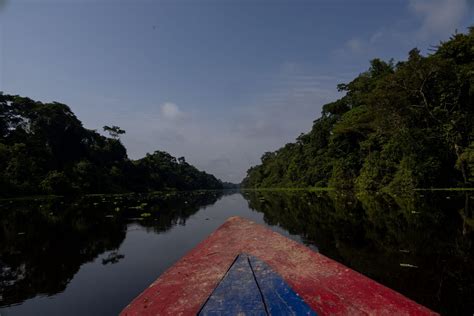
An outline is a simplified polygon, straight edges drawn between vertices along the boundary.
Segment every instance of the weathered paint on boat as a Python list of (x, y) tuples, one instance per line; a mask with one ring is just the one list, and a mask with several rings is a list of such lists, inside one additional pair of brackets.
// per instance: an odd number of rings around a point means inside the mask
[(247, 258), (239, 256), (207, 301), (198, 315), (200, 316), (217, 315), (225, 313), (228, 315), (239, 315), (245, 312), (250, 315), (263, 316), (267, 315), (266, 309), (259, 290), (258, 285), (255, 281), (253, 273)]
[(268, 315), (307, 316), (317, 316), (315, 312), (310, 308), (298, 294), (294, 292), (288, 284), (266, 264), (257, 258), (246, 254), (240, 254), (224, 277), (208, 299), (199, 313), (198, 316), (225, 315), (260, 315), (264, 316)]
[(435, 315), (437, 314), (398, 293), (296, 242), (251, 221), (237, 217), (231, 217), (225, 223), (163, 274), (130, 304), (122, 311), (121, 315), (196, 315), (225, 275), (238, 255), (244, 253), (254, 256), (265, 262), (319, 315)]

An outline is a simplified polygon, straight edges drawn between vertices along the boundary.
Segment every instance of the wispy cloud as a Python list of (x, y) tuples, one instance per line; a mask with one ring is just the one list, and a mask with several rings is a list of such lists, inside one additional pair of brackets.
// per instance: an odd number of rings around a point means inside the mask
[(440, 37), (444, 37), (452, 33), (455, 29), (459, 27), (466, 16), (473, 13), (471, 12), (472, 4), (467, 0), (410, 0), (409, 9), (421, 19), (421, 25), (416, 35), (426, 40), (427, 39), (433, 36)]
[(380, 30), (371, 35), (369, 39), (369, 43), (371, 44), (375, 44), (381, 39), (384, 37), (384, 31)]
[(372, 53), (373, 47), (376, 41), (382, 36), (380, 32), (377, 32), (368, 39), (357, 37), (353, 37), (347, 40), (338, 48), (333, 51), (333, 56), (337, 59), (352, 59), (355, 57), (361, 57), (366, 58)]
[[(276, 149), (293, 140), (302, 132), (307, 132), (311, 127), (312, 121), (320, 115), (322, 105), (336, 98), (339, 94), (336, 89), (336, 83), (348, 81), (344, 76), (321, 73), (309, 65), (293, 62), (282, 64), (263, 76), (265, 80), (264, 88), (249, 97), (240, 105), (224, 113), (220, 116), (201, 111), (191, 104), (178, 104), (172, 100), (165, 102), (156, 102), (157, 106), (143, 104), (132, 112), (118, 110), (107, 117), (111, 124), (118, 125), (130, 132), (123, 136), (123, 140), (132, 159), (142, 157), (145, 153), (157, 150), (165, 150), (176, 156), (185, 156), (188, 162), (215, 175), (223, 180), (238, 182), (244, 177), (246, 171), (250, 166), (258, 163), (263, 152)], [(119, 107), (112, 98), (108, 102)]]
[(261, 92), (246, 106), (241, 107), (236, 122), (233, 127), (234, 132), (250, 141), (260, 143), (261, 148), (258, 154), (253, 156), (252, 163), (257, 163), (262, 152), (276, 149), (285, 143), (294, 140), (300, 133), (308, 131), (311, 127), (313, 120), (320, 115), (322, 105), (340, 96), (336, 89), (336, 83), (344, 82), (348, 79), (342, 75), (322, 74), (308, 65), (294, 62), (288, 62), (281, 65), (269, 80), (266, 90)]
[[(152, 93), (146, 93), (146, 97), (139, 95), (125, 99), (114, 95), (96, 99), (88, 108), (84, 107), (79, 117), (88, 117), (87, 122), (93, 126), (118, 125), (128, 131), (123, 140), (132, 158), (138, 158), (155, 150), (165, 150), (176, 156), (185, 156), (190, 163), (211, 173), (224, 180), (239, 182), (245, 175), (245, 171), (251, 166), (259, 163), (262, 153), (279, 148), (288, 142), (292, 142), (299, 134), (310, 130), (314, 119), (319, 117), (323, 105), (340, 97), (335, 84), (349, 81), (366, 66), (369, 59), (376, 57), (384, 58), (398, 57), (389, 55), (395, 53), (404, 54), (415, 45), (421, 45), (425, 48), (448, 35), (465, 22), (472, 10), (467, 0), (407, 0), (399, 22), (379, 26), (368, 31), (364, 28), (345, 29), (337, 47), (323, 44), (313, 51), (328, 50), (334, 53), (329, 60), (309, 57), (302, 53), (313, 39), (311, 34), (306, 34), (308, 40), (301, 49), (291, 49), (291, 55), (280, 54), (270, 55), (274, 59), (262, 57), (262, 67), (252, 67), (248, 74), (244, 70), (231, 80), (220, 75), (203, 85), (207, 90), (199, 89), (199, 94), (219, 92), (223, 97), (215, 97), (221, 105), (208, 104), (191, 92), (188, 97), (180, 97), (180, 93), (168, 92), (166, 88)], [(209, 70), (223, 66), (209, 56)], [(187, 80), (176, 89), (185, 93)], [(186, 71), (182, 78), (195, 69), (182, 66)], [(220, 90), (222, 86), (232, 92), (228, 96)], [(215, 81), (225, 81), (227, 85), (216, 86)], [(237, 66), (244, 68), (245, 58)], [(275, 46), (268, 44), (267, 52)], [(281, 58), (286, 58), (288, 62), (281, 62)], [(170, 36), (174, 43), (176, 37)], [(197, 104), (192, 104), (194, 98)]]
[(407, 11), (409, 15), (406, 20), (402, 21), (393, 25), (381, 25), (379, 29), (366, 36), (354, 36), (342, 43), (340, 47), (334, 50), (334, 54), (335, 58), (342, 58), (348, 60), (352, 60), (358, 58), (370, 59), (376, 57), (380, 57), (380, 52), (392, 47), (402, 46), (410, 49), (416, 46), (423, 50), (436, 43), (440, 40), (446, 40), (457, 29), (461, 28), (470, 17), (474, 16), (474, 0), (409, 0), (407, 4)]

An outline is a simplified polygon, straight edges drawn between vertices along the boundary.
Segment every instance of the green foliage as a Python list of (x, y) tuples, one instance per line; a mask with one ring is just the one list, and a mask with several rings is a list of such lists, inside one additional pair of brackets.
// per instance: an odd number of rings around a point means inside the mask
[(110, 126), (104, 126), (103, 129), (104, 131), (109, 133), (109, 134), (112, 138), (117, 139), (122, 135), (126, 133), (126, 131), (121, 129), (120, 127), (116, 126), (108, 127)]
[(472, 183), (474, 183), (474, 142), (471, 142), (469, 146), (464, 151), (460, 156), (459, 160), (457, 162), (457, 169), (461, 170), (465, 169), (466, 171), (466, 178)]
[(216, 189), (222, 187), (222, 183), (213, 176), (201, 171), (186, 163), (183, 156), (178, 160), (164, 152), (157, 152), (137, 161), (128, 160), (126, 149), (118, 138), (126, 132), (117, 126), (104, 126), (104, 131), (108, 131), (112, 138), (107, 138), (92, 130), (85, 129), (68, 106), (57, 102), (49, 103), (37, 102), (27, 98), (0, 93), (0, 196), (43, 194), (104, 193), (135, 191), (150, 191), (160, 189)]
[(355, 188), (359, 190), (407, 190), (419, 187), (431, 187), (472, 186), (474, 182), (474, 144), (473, 140), (474, 124), (474, 28), (470, 28), (468, 34), (456, 34), (447, 42), (441, 43), (436, 52), (425, 57), (416, 49), (411, 50), (407, 60), (396, 64), (373, 59), (369, 69), (347, 84), (338, 84), (338, 90), (346, 92), (342, 98), (323, 106), (322, 117), (315, 121), (311, 131), (298, 137), (296, 143), (288, 144), (275, 152), (265, 154), (260, 165), (250, 168), (242, 183), (243, 187), (296, 187), (329, 186), (339, 188)]
[(401, 161), (395, 174), (394, 175), (393, 180), (389, 183), (388, 187), (389, 191), (410, 191), (416, 188), (417, 184), (416, 179), (413, 173), (413, 165), (416, 164), (411, 157), (404, 157)]
[(134, 173), (133, 178), (137, 180), (132, 182), (136, 185), (134, 189), (139, 191), (150, 190), (156, 190), (174, 188), (178, 188), (184, 190), (190, 190), (199, 188), (208, 189), (218, 189), (222, 188), (222, 183), (213, 176), (199, 170), (185, 161), (184, 157), (180, 157), (178, 160), (174, 157), (167, 153), (162, 151), (156, 151), (152, 154), (147, 154), (144, 158), (134, 161)]
[(71, 182), (70, 181), (63, 172), (58, 171), (54, 170), (49, 172), (45, 178), (40, 184), (42, 191), (51, 194), (57, 193), (58, 194), (69, 194), (72, 190)]

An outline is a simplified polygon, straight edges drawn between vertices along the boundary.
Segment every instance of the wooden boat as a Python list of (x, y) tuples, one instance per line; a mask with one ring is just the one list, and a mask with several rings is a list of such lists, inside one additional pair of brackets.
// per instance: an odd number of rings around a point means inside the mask
[(437, 314), (398, 293), (300, 244), (249, 220), (237, 217), (231, 217), (219, 228), (164, 273), (122, 311), (121, 315), (326, 315), (435, 315)]

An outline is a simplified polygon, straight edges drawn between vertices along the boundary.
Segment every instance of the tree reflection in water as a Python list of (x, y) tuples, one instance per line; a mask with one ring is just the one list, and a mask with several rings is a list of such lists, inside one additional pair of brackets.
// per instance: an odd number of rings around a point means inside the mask
[(105, 195), (87, 196), (71, 200), (66, 200), (59, 198), (47, 198), (12, 200), (0, 200), (1, 215), (0, 220), (0, 307), (20, 303), (27, 299), (40, 295), (50, 296), (64, 291), (68, 284), (84, 263), (92, 261), (104, 252), (111, 252), (101, 261), (103, 265), (117, 263), (125, 256), (116, 251), (124, 240), (127, 232), (127, 225), (131, 222), (135, 222), (158, 233), (169, 229), (176, 225), (184, 225), (188, 217), (195, 213), (203, 206), (213, 204), (222, 196), (222, 192), (200, 191), (182, 193), (158, 193), (143, 195), (132, 194), (124, 195)]
[[(443, 314), (458, 315), (471, 314), (474, 309), (474, 242), (473, 195), (463, 192), (417, 192), (409, 196), (391, 196), (380, 193), (354, 195), (348, 192), (264, 191), (243, 191), (246, 201), (236, 196), (230, 197), (208, 212), (205, 206), (213, 204), (225, 193), (209, 191), (98, 196), (89, 196), (68, 200), (58, 198), (0, 201), (0, 306), (19, 304), (32, 310), (49, 312), (56, 303), (63, 309), (67, 303), (60, 295), (44, 306), (35, 299), (23, 304), (26, 299), (41, 296), (49, 296), (65, 291), (71, 300), (80, 300), (80, 292), (88, 289), (89, 283), (83, 280), (76, 282), (77, 292), (65, 290), (84, 263), (93, 262), (90, 268), (96, 273), (101, 273), (100, 267), (119, 268), (102, 280), (104, 284), (92, 294), (102, 301), (93, 306), (98, 311), (103, 304), (114, 305), (105, 311), (118, 311), (163, 270), (186, 250), (180, 248), (173, 254), (166, 252), (175, 247), (195, 247), (196, 236), (205, 237), (228, 216), (238, 215), (251, 217), (272, 226), (279, 226), (291, 234), (299, 236), (307, 244), (315, 247), (322, 253)], [(139, 277), (131, 292), (118, 290), (108, 292), (105, 299), (100, 291), (110, 286), (114, 279), (122, 277), (129, 281)], [(162, 257), (155, 259), (136, 250), (141, 244), (146, 248), (158, 251)], [(145, 272), (122, 270), (126, 267), (145, 267)], [(144, 228), (145, 235), (130, 233), (138, 227)], [(171, 229), (177, 225), (186, 225), (188, 229)], [(150, 243), (152, 239), (158, 242), (155, 249)], [(149, 232), (161, 235), (150, 239)], [(128, 240), (133, 240), (129, 247), (124, 247)], [(126, 265), (131, 258), (135, 265)], [(195, 221), (187, 222), (193, 214)]]
[(244, 195), (252, 209), (263, 213), (266, 224), (279, 226), (293, 234), (301, 235), (306, 244), (316, 245), (320, 252), (437, 311), (457, 315), (465, 314), (474, 309), (474, 246), (473, 195), (463, 192), (417, 192), (409, 196), (391, 196), (379, 193), (354, 195), (348, 192), (297, 192), (245, 191)]

